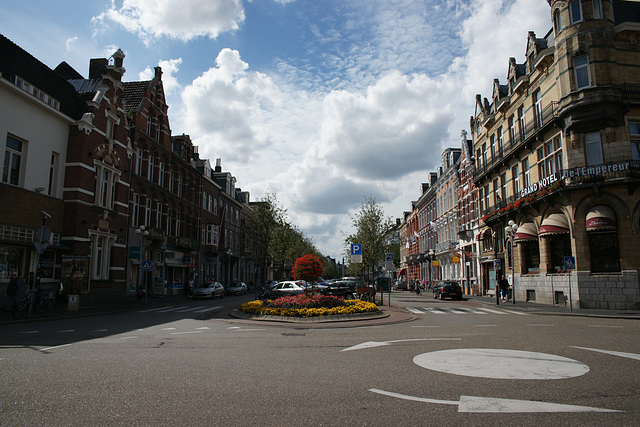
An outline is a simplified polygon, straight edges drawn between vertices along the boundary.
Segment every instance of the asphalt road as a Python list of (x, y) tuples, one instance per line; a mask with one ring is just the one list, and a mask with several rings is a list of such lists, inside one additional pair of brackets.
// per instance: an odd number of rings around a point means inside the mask
[(0, 367), (2, 374), (0, 401), (0, 426), (34, 425), (286, 425), (290, 426), (403, 425), (491, 425), (636, 426), (640, 417), (640, 323), (636, 320), (541, 315), (519, 312), (506, 305), (488, 306), (473, 300), (459, 302), (439, 301), (402, 292), (392, 294), (394, 306), (414, 315), (412, 321), (385, 325), (357, 322), (346, 325), (287, 324), (239, 320), (228, 317), (228, 311), (251, 297), (234, 297), (211, 301), (185, 301), (173, 306), (141, 308), (127, 313), (0, 326)]

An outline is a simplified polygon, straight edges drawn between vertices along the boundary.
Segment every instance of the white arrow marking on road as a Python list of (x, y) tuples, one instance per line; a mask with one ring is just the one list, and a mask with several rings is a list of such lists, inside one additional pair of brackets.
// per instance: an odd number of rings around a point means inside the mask
[(198, 327), (200, 328), (195, 328), (198, 330), (209, 330), (209, 327)]
[(640, 355), (636, 354), (605, 350), (590, 348), (586, 348), (582, 347), (572, 346), (572, 347), (580, 349), (608, 354), (637, 360), (640, 360)]
[(460, 341), (462, 338), (424, 338), (422, 339), (414, 339), (394, 340), (383, 342), (370, 341), (363, 343), (341, 350), (341, 352), (344, 351), (357, 350), (385, 346), (389, 345), (393, 343), (405, 342), (418, 341)]
[(544, 402), (509, 399), (491, 398), (471, 396), (461, 396), (459, 401), (441, 400), (416, 397), (373, 388), (368, 390), (379, 394), (402, 399), (426, 403), (452, 405), (458, 405), (458, 412), (481, 413), (521, 413), (544, 412), (548, 413), (553, 412), (622, 412), (622, 411), (598, 408)]
[(174, 327), (170, 327), (166, 328), (161, 329), (163, 330), (176, 330), (176, 328)]

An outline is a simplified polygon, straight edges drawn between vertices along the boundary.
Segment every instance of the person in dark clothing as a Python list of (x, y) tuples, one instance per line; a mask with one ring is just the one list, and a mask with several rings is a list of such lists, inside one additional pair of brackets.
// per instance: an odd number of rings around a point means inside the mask
[(501, 298), (503, 302), (505, 302), (509, 299), (508, 295), (509, 289), (509, 283), (507, 279), (506, 279), (504, 275), (502, 275), (502, 277), (500, 281), (499, 280), (499, 285), (501, 294)]

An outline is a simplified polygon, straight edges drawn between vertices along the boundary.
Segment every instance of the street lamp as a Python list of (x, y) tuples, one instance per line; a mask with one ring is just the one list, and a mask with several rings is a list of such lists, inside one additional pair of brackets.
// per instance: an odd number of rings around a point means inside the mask
[(429, 263), (429, 283), (431, 288), (433, 289), (432, 273), (432, 269), (433, 259), (435, 255), (435, 253), (433, 249), (430, 249), (428, 253)]
[(515, 305), (515, 281), (514, 250), (514, 237), (517, 231), (518, 226), (513, 220), (509, 220), (508, 224), (505, 228), (505, 232), (509, 235), (510, 241), (510, 248), (511, 256), (510, 263), (512, 271), (512, 300)]
[[(139, 292), (143, 291), (142, 290), (143, 263), (144, 245), (144, 239), (149, 235), (149, 231), (146, 230), (144, 225), (140, 225), (135, 229), (135, 233), (140, 237), (140, 250), (139, 257), (140, 263), (139, 267), (138, 288)], [(146, 289), (144, 293), (145, 297), (145, 305), (147, 302), (147, 294)]]

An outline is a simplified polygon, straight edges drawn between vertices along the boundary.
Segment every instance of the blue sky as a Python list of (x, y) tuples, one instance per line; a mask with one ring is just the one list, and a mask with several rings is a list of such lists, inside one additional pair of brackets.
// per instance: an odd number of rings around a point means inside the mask
[(222, 167), (235, 175), (243, 191), (249, 191), (254, 201), (274, 192), (293, 223), (305, 231), (323, 253), (339, 258), (343, 257), (345, 235), (351, 232), (349, 215), (358, 211), (365, 197), (375, 197), (390, 218), (400, 217), (419, 196), (420, 185), (439, 164), (442, 149), (460, 146), (460, 130), (468, 130), (469, 119), (474, 113), (475, 94), (490, 97), (493, 78), (505, 83), (509, 56), (523, 63), (528, 30), (542, 38), (551, 27), (550, 9), (546, 0), (61, 0), (30, 0), (22, 2), (0, 0), (0, 32), (51, 68), (64, 60), (86, 77), (90, 58), (108, 57), (119, 47), (126, 53), (124, 81), (148, 80), (155, 66), (161, 65), (173, 134), (190, 134), (203, 158), (222, 159)]

